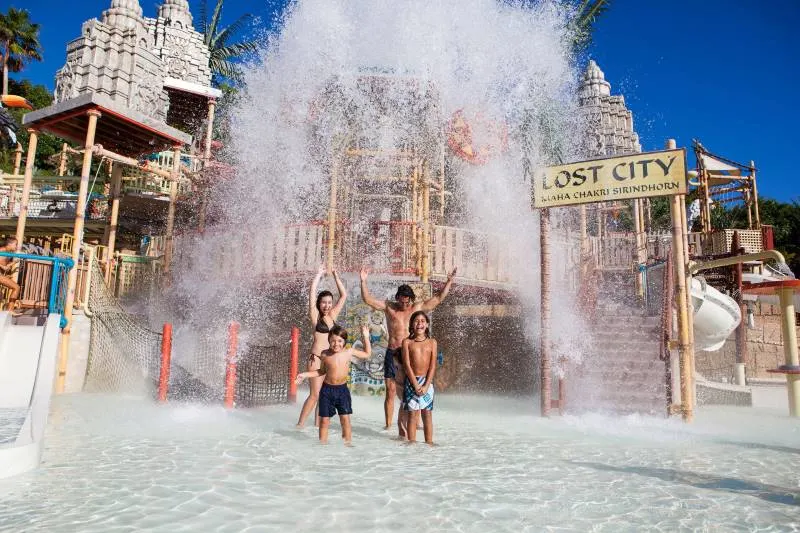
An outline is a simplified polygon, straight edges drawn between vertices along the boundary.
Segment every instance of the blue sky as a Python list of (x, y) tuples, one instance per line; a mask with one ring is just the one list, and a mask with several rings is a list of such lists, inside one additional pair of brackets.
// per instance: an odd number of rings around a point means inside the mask
[[(800, 85), (800, 34), (794, 26), (800, 18), (800, 0), (673, 0), (667, 3), (648, 0), (612, 0), (611, 8), (598, 21), (590, 56), (598, 62), (615, 94), (624, 94), (645, 151), (661, 149), (666, 138), (675, 138), (680, 146), (690, 148), (692, 138), (700, 139), (711, 152), (745, 163), (754, 160), (758, 169), (759, 195), (785, 201), (800, 200), (800, 181), (795, 175), (795, 129), (800, 122), (800, 112), (795, 95)], [(81, 22), (100, 15), (110, 4), (110, 0), (79, 0), (66, 10), (64, 1), (44, 0), (12, 0), (3, 4), (29, 9), (32, 19), (42, 25), (41, 39), (44, 49), (44, 62), (33, 64), (21, 75), (52, 89), (55, 71), (64, 64), (66, 43), (79, 35)], [(247, 10), (269, 24), (283, 0), (226, 0), (223, 21), (228, 23)], [(157, 0), (139, 0), (147, 16), (154, 16)], [(189, 0), (196, 22), (199, 15), (200, 0)]]

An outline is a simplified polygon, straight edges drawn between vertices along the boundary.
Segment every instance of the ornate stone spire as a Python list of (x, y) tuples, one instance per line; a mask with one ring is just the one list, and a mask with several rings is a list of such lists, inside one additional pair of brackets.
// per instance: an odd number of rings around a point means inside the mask
[(138, 26), (142, 26), (144, 22), (142, 16), (143, 12), (138, 0), (112, 0), (111, 7), (103, 12), (101, 21), (106, 25), (125, 29), (128, 28), (134, 28)]
[(163, 4), (158, 9), (158, 18), (166, 19), (168, 25), (177, 26), (184, 29), (189, 29), (193, 28), (192, 23), (192, 16), (190, 12), (189, 5), (187, 0), (164, 0)]
[(586, 70), (583, 76), (582, 87), (583, 97), (592, 96), (597, 96), (601, 97), (606, 96), (610, 96), (610, 85), (605, 79), (604, 74), (597, 64), (594, 60), (590, 60)]

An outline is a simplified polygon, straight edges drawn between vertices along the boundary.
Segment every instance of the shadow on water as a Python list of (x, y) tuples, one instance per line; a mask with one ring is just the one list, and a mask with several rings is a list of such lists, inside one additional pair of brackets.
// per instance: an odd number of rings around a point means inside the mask
[(774, 445), (760, 443), (746, 442), (727, 440), (714, 440), (713, 442), (720, 444), (731, 445), (751, 449), (760, 449), (779, 452), (783, 453), (800, 454), (800, 448), (794, 448), (786, 446)]
[(800, 493), (794, 493), (789, 489), (746, 480), (668, 469), (648, 467), (626, 466), (616, 466), (599, 463), (574, 461), (567, 461), (573, 465), (613, 472), (651, 477), (674, 483), (680, 483), (698, 488), (753, 496), (769, 502), (787, 505), (800, 506)]

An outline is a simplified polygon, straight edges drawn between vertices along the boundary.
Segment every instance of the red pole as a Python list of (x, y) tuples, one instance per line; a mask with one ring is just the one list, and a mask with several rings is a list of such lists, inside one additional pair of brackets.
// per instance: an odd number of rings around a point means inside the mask
[(236, 379), (236, 362), (235, 358), (237, 352), (238, 342), (239, 322), (233, 321), (229, 324), (228, 333), (228, 339), (226, 359), (225, 389), (224, 404), (225, 408), (230, 409), (234, 407)]
[(297, 385), (295, 382), (298, 372), (299, 352), (299, 343), (300, 331), (298, 327), (293, 326), (291, 332), (291, 348), (289, 374), (289, 382), (288, 401), (295, 404), (297, 396)]
[(161, 362), (158, 391), (158, 401), (163, 403), (167, 401), (170, 371), (172, 336), (172, 325), (169, 323), (164, 323), (162, 332), (161, 355)]

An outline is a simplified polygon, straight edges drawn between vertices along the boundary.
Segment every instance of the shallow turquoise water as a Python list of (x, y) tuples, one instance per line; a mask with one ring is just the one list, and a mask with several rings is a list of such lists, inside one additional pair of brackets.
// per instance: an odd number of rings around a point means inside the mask
[(381, 429), (382, 402), (375, 398), (354, 398), (354, 448), (344, 448), (334, 421), (330, 446), (319, 446), (314, 429), (293, 430), (299, 406), (284, 406), (248, 411), (184, 405), (159, 406), (137, 399), (84, 394), (54, 398), (42, 467), (34, 472), (0, 482), (0, 531), (82, 531), (91, 532), (142, 531), (184, 532), (195, 531), (405, 531), (800, 531), (800, 423), (777, 410), (737, 408), (702, 408), (692, 426), (673, 420), (595, 415), (546, 419), (535, 416), (537, 401), (439, 395), (435, 415), (437, 447), (402, 445)]

